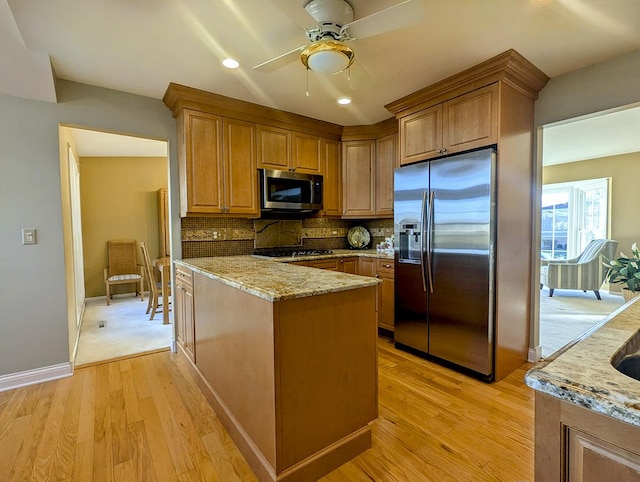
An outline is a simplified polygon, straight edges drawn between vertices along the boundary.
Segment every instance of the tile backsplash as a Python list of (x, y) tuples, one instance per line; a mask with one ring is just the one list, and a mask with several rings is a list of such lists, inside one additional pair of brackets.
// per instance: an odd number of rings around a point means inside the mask
[(351, 227), (359, 225), (366, 227), (371, 232), (373, 249), (380, 242), (393, 234), (393, 219), (365, 220), (348, 220), (321, 218), (309, 218), (301, 220), (284, 220), (264, 219), (187, 217), (181, 219), (182, 246), (183, 258), (243, 255), (252, 254), (255, 247), (300, 246), (310, 249), (345, 249), (349, 247), (346, 238), (347, 232)]

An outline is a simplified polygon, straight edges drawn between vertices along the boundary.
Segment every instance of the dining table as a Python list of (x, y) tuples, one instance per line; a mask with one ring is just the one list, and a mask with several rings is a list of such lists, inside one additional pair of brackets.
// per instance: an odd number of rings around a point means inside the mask
[(169, 315), (169, 286), (171, 262), (170, 257), (162, 257), (153, 260), (152, 265), (160, 274), (160, 279), (163, 296), (162, 305), (163, 324), (170, 324)]

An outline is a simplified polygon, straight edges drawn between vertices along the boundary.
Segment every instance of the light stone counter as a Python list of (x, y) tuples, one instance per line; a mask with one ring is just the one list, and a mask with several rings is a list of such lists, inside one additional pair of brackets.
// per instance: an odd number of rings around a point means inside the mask
[[(360, 288), (377, 285), (382, 282), (379, 279), (282, 263), (260, 257), (249, 256), (192, 258), (184, 260), (175, 260), (176, 264), (184, 266), (202, 275), (270, 301), (280, 301)], [(301, 260), (305, 257), (296, 257), (295, 260)]]
[(624, 375), (616, 370), (611, 363), (612, 358), (623, 345), (640, 330), (640, 298), (635, 298), (578, 340), (553, 357), (538, 364), (525, 375), (526, 384), (536, 390), (636, 426), (640, 426), (640, 382)]

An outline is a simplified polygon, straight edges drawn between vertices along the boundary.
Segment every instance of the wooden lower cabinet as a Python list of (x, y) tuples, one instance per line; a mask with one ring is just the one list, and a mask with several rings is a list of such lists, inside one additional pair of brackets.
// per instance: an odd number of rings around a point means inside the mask
[(378, 287), (378, 327), (394, 332), (395, 308), (395, 292), (394, 269), (394, 265), (392, 260), (377, 259), (377, 277), (383, 281)]
[(377, 348), (375, 324), (375, 286), (279, 301), (269, 301), (195, 272), (194, 277), (197, 356), (195, 364), (202, 379), (199, 384), (218, 416), (259, 480), (286, 482), (316, 480), (371, 447), (371, 431), (369, 425), (377, 416)]
[(193, 275), (192, 271), (182, 266), (176, 265), (176, 287), (174, 295), (173, 293), (175, 306), (174, 320), (176, 324), (176, 337), (179, 344), (187, 356), (193, 361), (195, 361), (195, 334), (194, 311), (193, 284)]
[(640, 428), (540, 392), (536, 392), (535, 447), (535, 482), (553, 481), (574, 482), (640, 482)]

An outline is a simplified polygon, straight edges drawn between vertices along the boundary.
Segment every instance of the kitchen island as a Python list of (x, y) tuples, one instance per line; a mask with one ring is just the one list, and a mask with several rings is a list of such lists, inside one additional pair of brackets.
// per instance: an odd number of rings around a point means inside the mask
[(535, 480), (610, 481), (640, 481), (640, 382), (621, 373), (614, 367), (623, 357), (640, 349), (640, 297), (625, 305), (580, 338), (529, 371), (525, 379), (527, 384), (536, 390), (535, 451)]
[(177, 270), (189, 272), (193, 298), (193, 331), (194, 347), (191, 359), (202, 389), (240, 450), (260, 480), (315, 480), (372, 446), (369, 422), (377, 418), (377, 382), (375, 292), (379, 280), (350, 274), (320, 270), (246, 256), (176, 260)]

